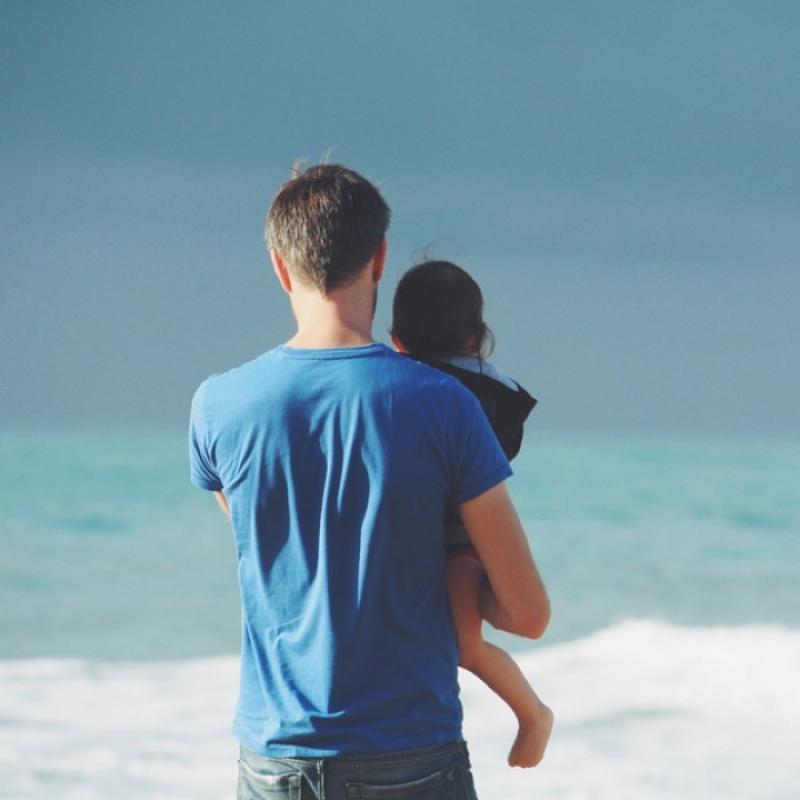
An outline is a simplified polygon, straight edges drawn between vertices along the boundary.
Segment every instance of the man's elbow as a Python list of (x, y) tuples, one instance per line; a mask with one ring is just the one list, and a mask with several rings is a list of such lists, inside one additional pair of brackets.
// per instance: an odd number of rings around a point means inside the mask
[(543, 603), (539, 604), (530, 611), (519, 621), (518, 628), (518, 634), (524, 637), (532, 639), (538, 639), (542, 637), (546, 630), (549, 624), (551, 616), (551, 612), (549, 600), (545, 599)]

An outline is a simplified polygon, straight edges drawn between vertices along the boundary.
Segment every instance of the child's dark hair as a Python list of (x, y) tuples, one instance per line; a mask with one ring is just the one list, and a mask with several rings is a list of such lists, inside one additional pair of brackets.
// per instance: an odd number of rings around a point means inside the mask
[(446, 358), (460, 355), (477, 354), (485, 358), (490, 354), (494, 343), (493, 335), (483, 319), (483, 297), (479, 286), (465, 270), (448, 261), (427, 261), (407, 270), (397, 285), (393, 303), (393, 319), (390, 333), (399, 340), (410, 354)]

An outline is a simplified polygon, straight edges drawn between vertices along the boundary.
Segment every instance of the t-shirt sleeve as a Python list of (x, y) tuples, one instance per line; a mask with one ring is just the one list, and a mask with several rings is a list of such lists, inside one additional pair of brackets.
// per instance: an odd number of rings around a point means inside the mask
[(191, 410), (189, 436), (190, 473), (190, 481), (197, 487), (211, 491), (221, 491), (223, 486), (215, 470), (210, 452), (208, 423), (203, 407), (203, 399), (205, 383), (196, 391), (192, 401)]
[(476, 398), (467, 390), (460, 387), (453, 399), (450, 430), (451, 450), (453, 457), (453, 479), (450, 498), (456, 506), (478, 496), (511, 476), (513, 471), (484, 412)]

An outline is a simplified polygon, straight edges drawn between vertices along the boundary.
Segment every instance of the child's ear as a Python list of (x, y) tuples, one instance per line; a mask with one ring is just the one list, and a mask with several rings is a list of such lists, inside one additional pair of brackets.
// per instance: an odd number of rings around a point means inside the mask
[(401, 353), (407, 353), (408, 351), (402, 341), (394, 334), (390, 334), (390, 337), (397, 351)]

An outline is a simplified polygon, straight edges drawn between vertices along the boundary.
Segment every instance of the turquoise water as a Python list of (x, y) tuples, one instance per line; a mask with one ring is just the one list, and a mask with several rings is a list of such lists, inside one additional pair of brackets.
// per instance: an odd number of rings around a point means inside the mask
[[(573, 639), (627, 618), (651, 618), (681, 624), (800, 623), (800, 444), (744, 442), (549, 437), (529, 433), (510, 485), (553, 599), (554, 615), (548, 641)], [(126, 433), (3, 434), (0, 438), (0, 505), (3, 509), (0, 578), (0, 657), (75, 656), (102, 658), (174, 658), (237, 652), (239, 619), (233, 541), (226, 521), (210, 495), (189, 486), (184, 433), (135, 431)]]
[[(708, 798), (791, 800), (797, 796), (800, 772), (795, 750), (800, 737), (800, 487), (800, 444), (552, 437), (533, 432), (529, 436), (510, 485), (552, 597), (553, 623), (543, 640), (533, 643), (503, 638), (538, 691), (555, 710), (557, 724), (544, 763), (534, 771), (510, 770), (504, 761), (516, 727), (508, 709), (471, 674), (460, 674), (465, 721), (479, 795), (486, 798), (570, 800)], [(211, 496), (189, 486), (184, 433), (134, 431), (117, 433), (3, 434), (0, 439), (0, 797), (18, 800), (106, 800), (219, 800), (230, 797), (235, 784), (236, 746), (229, 733), (237, 689), (239, 615), (232, 534)]]

